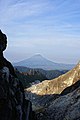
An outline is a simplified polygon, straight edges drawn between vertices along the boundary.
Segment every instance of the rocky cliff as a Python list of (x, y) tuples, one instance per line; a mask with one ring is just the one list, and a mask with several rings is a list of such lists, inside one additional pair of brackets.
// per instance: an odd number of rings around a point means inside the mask
[(0, 29), (0, 120), (32, 120), (32, 109), (31, 102), (27, 99), (25, 99), (25, 96), (23, 86), (21, 82), (19, 80), (16, 75), (13, 67), (11, 63), (4, 58), (3, 53), (3, 52), (6, 48), (7, 44), (7, 38), (5, 34), (4, 35)]

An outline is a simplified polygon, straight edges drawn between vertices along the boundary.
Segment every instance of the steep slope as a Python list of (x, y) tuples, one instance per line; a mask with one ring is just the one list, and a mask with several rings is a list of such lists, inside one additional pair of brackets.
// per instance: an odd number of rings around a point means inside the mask
[[(25, 89), (26, 94), (26, 98), (27, 96), (32, 102), (34, 111), (35, 110), (39, 110), (37, 111), (45, 110), (43, 109), (51, 104), (51, 102), (52, 102), (56, 99), (62, 95), (67, 94), (70, 92), (72, 92), (74, 90), (74, 86), (70, 88), (67, 88), (70, 86), (74, 84), (78, 81), (80, 80), (80, 63), (79, 63), (75, 66), (76, 67), (67, 73), (63, 75), (62, 75), (59, 77), (52, 80), (46, 80), (41, 83), (37, 84), (38, 85), (33, 85), (32, 87)], [(76, 86), (76, 88), (80, 85), (77, 83)]]
[(41, 83), (38, 84), (31, 87), (26, 90), (29, 91), (32, 93), (34, 93), (38, 95), (44, 95), (48, 94), (46, 95), (51, 94), (60, 94), (65, 88), (70, 86), (76, 82), (80, 79), (80, 63), (78, 63), (74, 68), (65, 74), (60, 76), (59, 77), (52, 80), (46, 80)]
[[(49, 82), (50, 81), (45, 81), (40, 84), (39, 84), (27, 89), (26, 96), (28, 96), (31, 101), (32, 101), (33, 105), (33, 109), (35, 110), (36, 114), (38, 120), (80, 120), (80, 63), (79, 63), (75, 66), (76, 67), (64, 75), (61, 76)], [(57, 91), (56, 89), (57, 86)], [(56, 94), (57, 93), (59, 94)]]
[(66, 70), (71, 69), (72, 69), (74, 65), (72, 64), (66, 64), (56, 63), (49, 60), (45, 58), (39, 54), (33, 56), (32, 57), (25, 60), (21, 61), (17, 63), (12, 64), (15, 66), (23, 66), (33, 68), (41, 68), (45, 70), (56, 70), (54, 69), (58, 70), (61, 70), (68, 69)]

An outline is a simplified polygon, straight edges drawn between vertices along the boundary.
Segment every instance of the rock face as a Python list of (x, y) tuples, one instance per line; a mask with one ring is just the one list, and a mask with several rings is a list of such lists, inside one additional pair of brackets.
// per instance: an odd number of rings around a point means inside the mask
[(39, 111), (37, 114), (38, 120), (80, 120), (80, 86), (77, 88), (72, 92), (67, 94), (68, 95), (61, 96), (52, 102), (51, 102), (50, 106), (47, 107), (44, 111), (39, 113)]
[(30, 117), (32, 116), (31, 103), (30, 101), (25, 99), (25, 96), (23, 87), (21, 83), (18, 79), (14, 71), (14, 69), (11, 63), (4, 58), (3, 53), (3, 52), (6, 48), (7, 43), (7, 39), (6, 35), (1, 32), (1, 29), (0, 32), (0, 120), (27, 120), (31, 119), (29, 120), (33, 119)]

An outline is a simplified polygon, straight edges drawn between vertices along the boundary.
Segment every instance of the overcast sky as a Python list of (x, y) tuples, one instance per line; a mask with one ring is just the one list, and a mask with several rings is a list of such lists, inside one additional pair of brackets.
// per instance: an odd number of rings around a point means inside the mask
[(50, 60), (55, 61), (53, 62), (72, 63), (77, 63), (80, 59), (80, 0), (0, 0), (0, 28), (8, 37), (8, 46), (6, 52), (5, 50), (5, 55), (10, 62), (19, 61), (28, 58), (34, 55), (35, 54), (39, 53)]

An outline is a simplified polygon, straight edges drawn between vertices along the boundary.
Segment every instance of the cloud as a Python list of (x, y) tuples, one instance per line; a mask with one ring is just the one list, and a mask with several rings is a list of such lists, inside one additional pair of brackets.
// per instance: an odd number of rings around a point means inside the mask
[(5, 0), (5, 5), (3, 0), (3, 3), (2, 0), (1, 1), (1, 7), (2, 5), (0, 13), (2, 16), (1, 18), (3, 22), (10, 22), (11, 20), (15, 21), (13, 20), (19, 19), (17, 20), (22, 19), (26, 17), (35, 16), (41, 14), (44, 10), (45, 7), (48, 7), (48, 4), (45, 2), (36, 2), (38, 1), (34, 2), (36, 0), (32, 1), (33, 0), (29, 1), (26, 1), (26, 0), (22, 2), (17, 2), (14, 0), (14, 4), (11, 4), (12, 0), (11, 1), (9, 0)]

